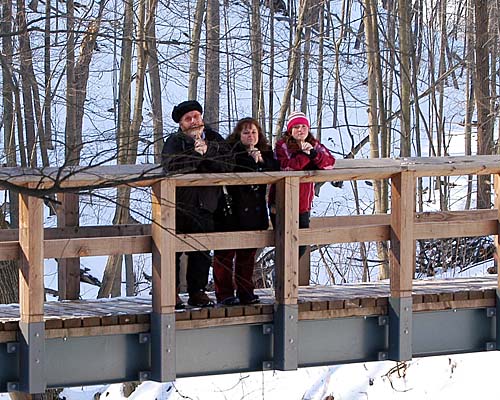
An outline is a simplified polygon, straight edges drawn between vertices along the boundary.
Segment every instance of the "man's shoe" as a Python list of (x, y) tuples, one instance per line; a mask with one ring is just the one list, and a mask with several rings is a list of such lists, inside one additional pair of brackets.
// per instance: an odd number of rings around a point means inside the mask
[(220, 305), (229, 306), (233, 306), (238, 305), (240, 304), (240, 300), (236, 297), (232, 296), (226, 298), (221, 301), (218, 301), (219, 306)]
[(185, 308), (185, 306), (182, 300), (178, 294), (176, 296), (176, 300), (175, 309), (177, 310), (181, 310)]
[(207, 307), (212, 306), (215, 304), (213, 302), (204, 291), (198, 291), (200, 292), (190, 293), (189, 297), (188, 302), (189, 305), (195, 307)]
[(259, 297), (258, 295), (252, 294), (253, 295), (245, 296), (241, 296), (239, 297), (239, 301), (241, 305), (247, 305), (256, 304), (260, 302)]

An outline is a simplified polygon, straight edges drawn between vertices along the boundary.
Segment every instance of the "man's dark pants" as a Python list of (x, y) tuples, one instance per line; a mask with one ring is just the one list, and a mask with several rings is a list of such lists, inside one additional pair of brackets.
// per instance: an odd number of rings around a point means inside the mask
[[(187, 270), (186, 277), (188, 294), (192, 294), (205, 289), (208, 283), (208, 279), (209, 271), (212, 261), (209, 250), (205, 251), (198, 251), (186, 252), (187, 260)], [(214, 222), (213, 213), (203, 209), (199, 209), (191, 212), (185, 211), (178, 211), (176, 214), (176, 229), (177, 233), (185, 234), (194, 233), (205, 233), (214, 232)], [(176, 283), (178, 288), (180, 281), (180, 258), (182, 253), (176, 253)]]

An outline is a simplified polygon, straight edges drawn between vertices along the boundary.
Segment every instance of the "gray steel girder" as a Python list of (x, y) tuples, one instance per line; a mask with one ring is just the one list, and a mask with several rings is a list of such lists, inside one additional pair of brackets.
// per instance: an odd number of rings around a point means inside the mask
[[(131, 334), (57, 339), (46, 339), (45, 344), (45, 375), (48, 387), (62, 387), (138, 380), (144, 371), (151, 371), (151, 340), (141, 340), (141, 335)], [(176, 331), (176, 367), (177, 377), (256, 371), (272, 367), (274, 359), (274, 336), (271, 324), (252, 324)], [(298, 352), (298, 366), (303, 367), (373, 361), (379, 360), (389, 350), (389, 328), (386, 317), (371, 316), (361, 317), (338, 318), (329, 320), (302, 320), (298, 322), (297, 344)], [(488, 315), (486, 308), (413, 313), (413, 323), (412, 348), (414, 357), (433, 355), (484, 351), (491, 348), (486, 345), (496, 342), (496, 316)], [(19, 382), (19, 352), (9, 352), (7, 344), (0, 344), (0, 391), (7, 391), (7, 382)]]

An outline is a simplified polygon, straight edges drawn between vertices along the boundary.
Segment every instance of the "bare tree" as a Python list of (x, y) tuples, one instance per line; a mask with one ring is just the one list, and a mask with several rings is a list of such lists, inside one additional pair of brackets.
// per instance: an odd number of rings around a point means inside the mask
[[(478, 122), (477, 123), (477, 154), (492, 154), (492, 146), (493, 142), (491, 125), (490, 110), (490, 87), (489, 82), (490, 78), (489, 53), (488, 48), (489, 30), (488, 1), (484, 0), (476, 0), (475, 5), (475, 53), (476, 59), (475, 70), (476, 78), (474, 87)], [(478, 179), (477, 204), (477, 208), (490, 208), (491, 204), (491, 177), (482, 175)]]
[(189, 78), (188, 99), (197, 100), (198, 78), (200, 74), (199, 69), (199, 57), (200, 43), (201, 31), (205, 7), (205, 0), (197, 0), (193, 28), (191, 34), (190, 61), (189, 74)]
[(400, 157), (407, 157), (411, 155), (411, 137), (410, 114), (411, 73), (410, 72), (410, 45), (409, 41), (410, 21), (408, 1), (404, 0), (399, 0), (398, 3), (400, 54), (400, 62), (401, 88), (400, 92), (401, 100), (401, 136)]
[(251, 20), (250, 39), (252, 54), (252, 117), (257, 120), (262, 120), (264, 106), (263, 101), (263, 97), (261, 97), (262, 78), (262, 68), (261, 70), (263, 53), (262, 44), (262, 34), (260, 20), (261, 20), (260, 11), (260, 0), (252, 0), (251, 5)]
[(220, 85), (220, 29), (219, 6), (218, 0), (207, 0), (207, 6), (206, 29), (206, 57), (205, 70), (206, 74), (205, 81), (205, 102), (204, 120), (217, 131), (218, 129), (219, 119)]
[(304, 19), (306, 11), (309, 6), (309, 0), (301, 0), (295, 33), (295, 37), (292, 48), (292, 53), (289, 66), (287, 83), (285, 88), (279, 113), (275, 128), (275, 132), (277, 133), (282, 131), (286, 114), (289, 107), (294, 82), (297, 76), (300, 62), (299, 51), (304, 23)]

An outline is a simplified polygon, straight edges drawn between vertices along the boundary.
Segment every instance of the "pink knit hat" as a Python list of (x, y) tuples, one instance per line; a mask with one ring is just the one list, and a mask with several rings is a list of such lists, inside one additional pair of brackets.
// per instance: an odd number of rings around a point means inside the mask
[(310, 124), (308, 119), (305, 114), (299, 111), (293, 111), (289, 116), (287, 124), (287, 131), (290, 132), (293, 126), (300, 124), (306, 125), (309, 129), (310, 128)]

